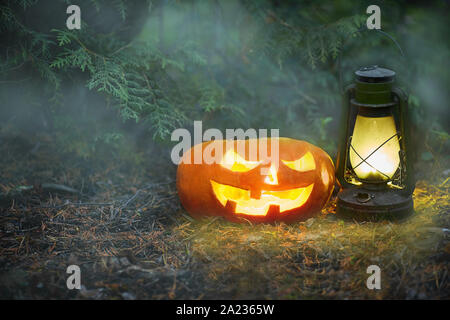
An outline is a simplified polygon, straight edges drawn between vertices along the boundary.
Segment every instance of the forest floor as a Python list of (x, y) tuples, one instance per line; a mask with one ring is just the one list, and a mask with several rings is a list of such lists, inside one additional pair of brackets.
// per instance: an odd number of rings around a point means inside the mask
[[(29, 299), (337, 299), (450, 299), (449, 271), (450, 265), (450, 213), (448, 166), (431, 162), (421, 164), (422, 172), (438, 172), (418, 181), (414, 194), (415, 213), (404, 222), (359, 223), (336, 218), (334, 200), (315, 218), (289, 225), (283, 224), (268, 225), (234, 224), (219, 218), (193, 220), (180, 206), (175, 187), (175, 166), (168, 164), (151, 165), (152, 169), (132, 168), (118, 164), (112, 159), (95, 165), (55, 151), (51, 141), (37, 145), (24, 142), (21, 137), (1, 136), (0, 150), (0, 298)], [(81, 267), (81, 290), (70, 290), (66, 288), (67, 267), (74, 264)], [(366, 288), (367, 268), (370, 264), (381, 267), (381, 290), (370, 290)], [(159, 177), (151, 172), (160, 172)]]

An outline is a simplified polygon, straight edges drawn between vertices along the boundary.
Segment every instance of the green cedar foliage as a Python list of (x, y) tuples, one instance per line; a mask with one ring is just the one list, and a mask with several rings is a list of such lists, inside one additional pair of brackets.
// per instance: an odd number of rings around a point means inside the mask
[[(204, 127), (231, 128), (280, 128), (281, 135), (304, 139), (320, 145), (334, 153), (336, 145), (335, 135), (337, 131), (342, 86), (351, 80), (351, 72), (364, 63), (379, 63), (403, 70), (404, 63), (392, 43), (382, 37), (358, 33), (365, 25), (367, 16), (365, 11), (370, 2), (332, 1), (289, 1), (265, 0), (193, 1), (157, 0), (153, 1), (97, 0), (78, 1), (82, 14), (82, 30), (68, 30), (65, 26), (65, 8), (72, 2), (64, 0), (5, 0), (0, 6), (1, 57), (0, 72), (0, 84), (20, 81), (24, 74), (44, 87), (48, 103), (42, 103), (55, 114), (55, 127), (68, 122), (62, 114), (67, 105), (63, 83), (83, 84), (88, 90), (101, 96), (107, 105), (113, 108), (125, 123), (135, 122), (149, 130), (153, 139), (168, 140), (173, 129), (183, 126), (189, 127), (193, 120), (204, 120)], [(383, 3), (383, 29), (394, 32), (405, 24), (406, 1)], [(94, 141), (118, 141), (123, 128), (107, 126), (106, 132), (96, 132)], [(406, 80), (417, 74), (416, 62), (412, 61), (403, 73)], [(422, 112), (419, 97), (412, 95), (411, 101), (418, 115)], [(436, 131), (445, 133), (441, 126)], [(42, 16), (50, 10), (51, 16)], [(77, 130), (69, 126), (66, 131)], [(432, 70), (433, 75), (440, 70)]]

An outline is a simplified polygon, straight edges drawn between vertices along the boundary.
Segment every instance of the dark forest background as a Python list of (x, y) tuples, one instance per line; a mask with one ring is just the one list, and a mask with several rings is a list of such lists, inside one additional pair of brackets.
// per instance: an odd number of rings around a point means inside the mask
[[(341, 88), (351, 81), (355, 70), (363, 65), (374, 64), (394, 69), (397, 73), (398, 85), (410, 92), (409, 102), (416, 122), (415, 139), (421, 160), (433, 161), (437, 154), (448, 154), (449, 122), (448, 109), (450, 76), (449, 72), (448, 1), (251, 1), (245, 0), (211, 1), (140, 0), (124, 1), (81, 0), (75, 3), (81, 7), (82, 29), (69, 31), (66, 27), (66, 8), (72, 1), (6, 0), (0, 6), (0, 102), (0, 128), (2, 134), (20, 140), (28, 151), (50, 142), (56, 151), (92, 162), (112, 159), (128, 167), (168, 160), (171, 130), (181, 127), (191, 128), (194, 120), (203, 120), (203, 128), (280, 128), (280, 135), (307, 140), (322, 147), (334, 157), (337, 145), (336, 139), (341, 108)], [(366, 9), (372, 3), (381, 7), (382, 30), (395, 39), (404, 52), (403, 58), (396, 44), (387, 37), (373, 31), (364, 31), (367, 17)]]
[[(399, 299), (450, 299), (450, 246), (450, 139), (449, 95), (450, 75), (449, 1), (247, 0), (80, 0), (72, 2), (81, 8), (82, 30), (66, 29), (67, 9), (72, 0), (4, 0), (0, 2), (0, 299)], [(361, 66), (376, 64), (397, 71), (397, 84), (409, 93), (409, 103), (413, 118), (413, 146), (418, 157), (415, 166), (414, 214), (404, 222), (356, 223), (337, 218), (335, 196), (315, 217), (294, 224), (233, 224), (217, 217), (195, 221), (180, 205), (175, 183), (176, 167), (170, 160), (171, 134), (175, 128), (192, 128), (194, 120), (203, 120), (203, 128), (280, 128), (280, 135), (306, 140), (323, 148), (335, 159), (337, 150), (342, 88), (353, 80), (353, 73)], [(382, 32), (366, 31), (367, 7), (373, 3), (380, 6)], [(382, 268), (382, 290), (367, 290), (367, 266), (375, 264)], [(67, 290), (67, 265), (79, 265), (82, 273), (82, 289)]]

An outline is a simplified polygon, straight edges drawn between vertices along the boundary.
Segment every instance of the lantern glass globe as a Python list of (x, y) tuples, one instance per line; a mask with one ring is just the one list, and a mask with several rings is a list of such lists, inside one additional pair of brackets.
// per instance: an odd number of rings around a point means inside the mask
[(369, 182), (386, 182), (391, 180), (399, 166), (400, 161), (399, 156), (400, 146), (394, 119), (392, 115), (379, 117), (369, 117), (358, 114), (356, 120), (351, 141), (352, 146), (349, 151), (350, 163), (357, 177), (362, 180)]

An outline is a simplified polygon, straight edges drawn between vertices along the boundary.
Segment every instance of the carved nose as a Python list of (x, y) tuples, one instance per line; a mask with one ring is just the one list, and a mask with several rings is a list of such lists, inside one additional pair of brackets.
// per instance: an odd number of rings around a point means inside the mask
[(269, 169), (269, 171), (264, 181), (267, 184), (274, 185), (278, 185), (277, 170), (277, 168), (272, 164)]

